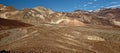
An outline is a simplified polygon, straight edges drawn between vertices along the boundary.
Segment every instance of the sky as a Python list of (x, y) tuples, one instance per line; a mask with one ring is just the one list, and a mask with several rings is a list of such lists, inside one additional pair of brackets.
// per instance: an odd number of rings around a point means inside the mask
[(0, 0), (0, 4), (3, 4), (7, 6), (12, 6), (16, 8), (17, 9), (29, 8), (33, 8), (38, 6), (42, 6), (46, 8), (50, 9), (54, 11), (55, 11), (70, 12), (75, 10), (79, 10), (77, 9), (81, 10), (85, 10), (89, 11), (94, 10), (101, 8), (105, 8), (118, 7), (120, 8), (120, 0)]

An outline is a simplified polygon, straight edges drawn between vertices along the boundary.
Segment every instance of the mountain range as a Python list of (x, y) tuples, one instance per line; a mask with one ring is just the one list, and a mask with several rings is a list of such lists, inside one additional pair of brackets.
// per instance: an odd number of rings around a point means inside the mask
[(6, 52), (15, 53), (120, 53), (120, 8), (104, 8), (96, 10), (89, 12), (91, 11), (76, 10), (72, 12), (59, 12), (53, 11), (49, 9), (39, 6), (40, 7), (30, 8), (24, 8), (20, 10), (18, 10), (11, 6), (5, 6), (1, 4), (0, 5), (0, 51), (5, 50)]

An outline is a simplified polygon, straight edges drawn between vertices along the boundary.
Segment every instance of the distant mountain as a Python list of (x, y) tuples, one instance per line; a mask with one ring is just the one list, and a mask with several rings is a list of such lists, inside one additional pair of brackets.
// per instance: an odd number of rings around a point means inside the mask
[(98, 15), (98, 16), (102, 16), (107, 18), (103, 18), (109, 20), (111, 23), (112, 24), (116, 26), (120, 26), (120, 8), (105, 8), (92, 12)]
[(78, 20), (86, 24), (97, 25), (111, 26), (113, 25), (108, 21), (110, 20), (104, 19), (103, 18), (105, 17), (99, 16), (91, 12), (86, 12), (88, 11), (84, 12), (86, 11), (76, 11), (74, 12), (68, 13), (64, 13), (65, 15), (71, 18), (73, 18)]
[(120, 8), (103, 8), (105, 9), (101, 9), (97, 11), (95, 11), (93, 12), (100, 16), (103, 16), (108, 18), (117, 19), (115, 20), (119, 21), (120, 13)]

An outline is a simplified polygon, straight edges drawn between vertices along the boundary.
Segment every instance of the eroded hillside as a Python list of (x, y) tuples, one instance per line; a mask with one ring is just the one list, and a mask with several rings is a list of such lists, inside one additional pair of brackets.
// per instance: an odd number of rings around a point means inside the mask
[[(64, 53), (119, 53), (120, 51), (120, 32), (119, 34), (120, 29), (115, 30), (117, 29), (108, 28), (110, 29), (98, 28), (81, 27), (70, 27), (55, 25), (57, 26), (53, 25), (43, 25), (39, 26), (33, 27), (22, 28), (12, 29), (4, 31), (0, 31), (1, 34), (5, 33), (9, 34), (9, 36), (5, 38), (1, 39), (0, 44), (0, 48), (1, 46), (0, 50), (4, 50), (2, 49), (8, 50), (12, 52), (27, 52), (27, 53), (31, 52), (35, 52), (40, 53), (38, 52), (45, 53), (43, 52), (47, 53), (51, 53), (55, 52), (55, 53), (59, 52)], [(11, 33), (6, 33), (9, 32)]]
[[(9, 7), (2, 5), (0, 5), (0, 14), (0, 51), (4, 50), (9, 52), (10, 53), (120, 53), (120, 33), (119, 22), (118, 20), (109, 18), (106, 16), (99, 15), (100, 11), (89, 12), (87, 11), (82, 11), (68, 12), (70, 13), (64, 12), (55, 12), (49, 9), (47, 9), (43, 7), (38, 7), (30, 9), (27, 9), (17, 10), (12, 7), (8, 8)], [(102, 12), (105, 13), (103, 12), (108, 11), (106, 10)], [(13, 10), (10, 10), (11, 8)], [(10, 9), (8, 10), (6, 9)], [(118, 11), (117, 13), (119, 13)], [(3, 10), (4, 9), (6, 10)], [(115, 27), (116, 26), (118, 27)]]

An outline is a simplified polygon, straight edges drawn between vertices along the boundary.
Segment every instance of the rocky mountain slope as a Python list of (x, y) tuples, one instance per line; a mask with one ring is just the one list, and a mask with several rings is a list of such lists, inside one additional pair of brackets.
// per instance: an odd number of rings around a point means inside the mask
[(93, 14), (92, 12), (88, 12), (80, 11), (76, 11), (74, 12), (66, 13), (62, 13), (71, 18), (72, 18), (76, 19), (86, 24), (97, 25), (111, 26), (115, 26), (113, 25), (112, 25), (108, 19), (104, 19), (104, 17), (100, 16), (96, 15), (98, 14)]
[[(47, 9), (43, 7), (37, 7), (30, 9), (25, 8), (21, 10), (16, 10), (16, 9), (12, 7), (8, 7), (3, 5), (0, 5), (0, 45), (0, 51), (1, 53), (3, 49), (4, 50), (10, 53), (120, 53), (120, 30), (119, 25), (120, 27), (119, 20), (119, 8), (117, 8), (103, 9), (91, 12), (78, 10), (73, 12), (56, 12), (49, 9)], [(111, 16), (109, 16), (109, 12)]]
[(104, 9), (104, 8), (97, 11), (94, 11), (94, 13), (100, 16), (107, 17), (103, 19), (108, 19), (112, 24), (116, 26), (120, 26), (120, 18), (119, 20), (120, 16), (120, 8), (110, 8)]
[(92, 11), (95, 13), (100, 16), (103, 16), (109, 18), (113, 18), (117, 20), (118, 21), (119, 21), (120, 13), (120, 8), (110, 8), (104, 9), (104, 8), (96, 11)]
[[(116, 8), (102, 9), (91, 12), (79, 10), (78, 11), (76, 10), (77, 11), (66, 13), (68, 12), (55, 12), (49, 9), (47, 9), (43, 7), (37, 7), (30, 9), (24, 8), (26, 9), (19, 10), (15, 10), (15, 9), (11, 7), (12, 8), (7, 7), (3, 7), (3, 8), (1, 6), (1, 12), (0, 17), (5, 17), (3, 18), (10, 19), (19, 20), (26, 23), (30, 23), (34, 25), (38, 25), (42, 23), (43, 24), (58, 24), (69, 25), (71, 22), (71, 20), (75, 20), (80, 23), (81, 23), (81, 24), (82, 27), (84, 23), (85, 26), (85, 24), (92, 25), (90, 24), (94, 25), (109, 26), (115, 27), (115, 26), (119, 27), (120, 25), (119, 18), (119, 14), (120, 8)], [(2, 8), (12, 9), (10, 11), (6, 10), (6, 11)], [(73, 23), (75, 21), (72, 21), (72, 25)], [(80, 25), (76, 24), (79, 26), (80, 26)], [(74, 25), (76, 25), (75, 23)], [(3, 11), (5, 12), (2, 12)], [(64, 23), (65, 22), (67, 23)]]
[[(60, 13), (54, 12), (48, 9), (41, 7), (35, 7), (37, 8), (30, 9), (26, 9), (9, 12), (6, 12), (0, 15), (3, 16), (4, 14), (4, 18), (8, 19), (19, 20), (23, 22), (28, 23), (35, 25), (44, 24), (56, 24), (69, 25), (74, 24), (72, 25), (79, 25), (79, 24), (84, 25), (84, 23), (81, 23), (83, 22), (77, 20), (77, 19), (72, 20), (72, 19)], [(75, 24), (74, 23), (74, 22), (78, 22), (78, 24)]]

